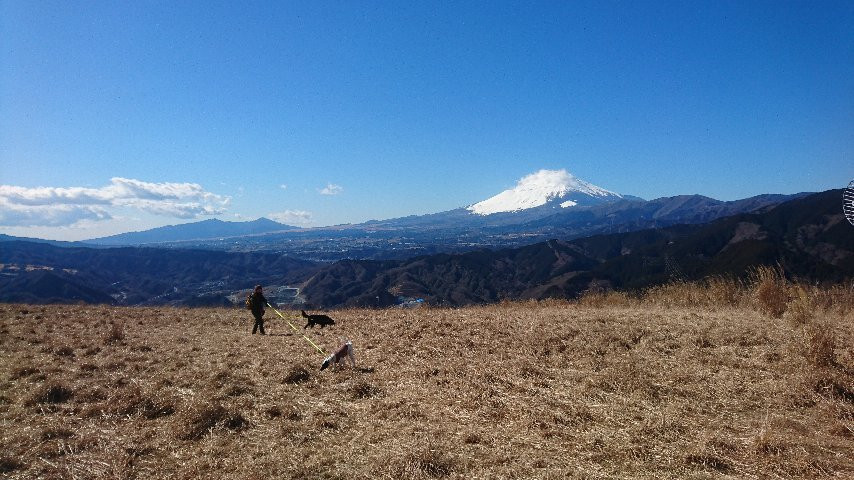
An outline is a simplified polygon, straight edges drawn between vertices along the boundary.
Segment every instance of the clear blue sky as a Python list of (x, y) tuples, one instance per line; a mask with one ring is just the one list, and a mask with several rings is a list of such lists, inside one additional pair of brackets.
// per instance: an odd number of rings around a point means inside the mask
[(846, 186), (854, 174), (854, 2), (725, 1), (541, 2), (223, 2), (199, 1), (68, 2), (0, 0), (0, 211), (0, 232), (46, 238), (77, 239), (209, 218), (232, 220), (271, 216), (308, 225), (327, 225), (442, 211), (475, 203), (514, 185), (518, 179), (540, 169), (564, 169), (602, 188), (646, 198), (695, 193), (726, 200), (759, 194), (816, 191)]

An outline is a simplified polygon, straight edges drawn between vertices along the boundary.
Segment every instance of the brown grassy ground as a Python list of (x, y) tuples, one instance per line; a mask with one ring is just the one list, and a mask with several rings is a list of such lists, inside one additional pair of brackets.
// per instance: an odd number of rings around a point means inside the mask
[(854, 317), (849, 309), (832, 309), (798, 318), (774, 318), (753, 308), (664, 305), (650, 297), (647, 301), (510, 303), (475, 308), (328, 312), (338, 324), (309, 334), (326, 349), (335, 345), (339, 334), (353, 338), (359, 368), (318, 372), (322, 357), (271, 312), (267, 314), (270, 336), (249, 335), (251, 315), (242, 310), (0, 305), (0, 476), (11, 478), (796, 478), (854, 476)]

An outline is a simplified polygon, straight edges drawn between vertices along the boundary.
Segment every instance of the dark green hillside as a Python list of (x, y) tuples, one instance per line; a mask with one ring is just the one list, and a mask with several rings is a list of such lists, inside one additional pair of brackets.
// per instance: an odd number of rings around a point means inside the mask
[[(0, 262), (3, 266), (4, 287), (0, 293), (0, 301), (19, 301), (32, 295), (26, 265), (52, 272), (66, 284), (84, 286), (93, 300), (81, 299), (90, 303), (101, 303), (106, 298), (115, 298), (119, 304), (171, 303), (197, 305), (220, 305), (224, 303), (222, 295), (204, 298), (215, 292), (250, 288), (254, 283), (288, 285), (302, 283), (317, 270), (316, 264), (275, 254), (244, 253), (192, 250), (175, 250), (131, 247), (108, 249), (82, 248), (60, 248), (45, 244), (25, 242), (4, 242), (0, 248)], [(70, 288), (55, 281), (56, 288), (41, 292), (37, 297), (72, 302), (80, 301), (80, 292), (69, 296)]]
[(37, 304), (69, 303), (106, 304), (114, 303), (114, 299), (103, 292), (82, 284), (67, 273), (62, 272), (58, 273), (42, 270), (22, 272), (20, 275), (0, 277), (0, 299), (5, 302)]
[(841, 211), (841, 191), (834, 190), (787, 202), (763, 213), (740, 214), (697, 226), (676, 226), (663, 229), (590, 237), (572, 241), (589, 255), (603, 262), (590, 273), (625, 288), (633, 288), (676, 278), (691, 280), (719, 274), (741, 276), (752, 266), (780, 263), (788, 275), (812, 281), (837, 282), (854, 275), (854, 229), (844, 218)]
[(507, 298), (527, 297), (530, 289), (549, 283), (551, 279), (594, 267), (597, 263), (566, 242), (550, 241), (516, 249), (506, 249), (495, 252), (486, 250), (456, 255), (443, 254), (419, 257), (408, 261), (390, 262), (346, 261), (326, 268), (305, 285), (304, 292), (309, 303), (320, 305), (386, 306), (394, 303), (399, 296), (423, 298), (429, 302), (457, 305), (494, 302)]
[(725, 218), (705, 225), (673, 227), (661, 230), (594, 237), (573, 241), (588, 253), (604, 262), (592, 271), (590, 276), (608, 281), (617, 288), (639, 288), (675, 279), (696, 280), (712, 275), (745, 276), (752, 266), (780, 264), (788, 276), (811, 282), (839, 282), (854, 276), (854, 229), (844, 218), (841, 211), (841, 191), (834, 190), (787, 202), (763, 213), (743, 214)]
[(370, 306), (376, 306), (393, 304), (395, 299), (387, 288), (371, 288), (374, 281), (385, 271), (396, 266), (399, 262), (389, 261), (374, 261), (366, 260), (362, 261), (342, 260), (324, 268), (307, 282), (315, 296), (308, 295), (307, 300), (309, 304), (322, 305), (337, 304), (335, 305), (354, 304)]

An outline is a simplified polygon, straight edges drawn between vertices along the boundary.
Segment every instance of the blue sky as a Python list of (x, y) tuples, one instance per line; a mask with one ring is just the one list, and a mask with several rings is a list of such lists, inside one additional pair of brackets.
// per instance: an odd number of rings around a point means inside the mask
[(0, 212), (1, 233), (59, 239), (79, 239), (203, 219), (246, 220), (268, 215), (290, 223), (317, 226), (444, 211), (478, 202), (514, 185), (521, 177), (541, 169), (564, 169), (602, 188), (646, 198), (697, 193), (728, 200), (764, 193), (791, 193), (844, 187), (854, 175), (854, 2), (578, 2), (163, 2), (37, 2), (0, 0)]

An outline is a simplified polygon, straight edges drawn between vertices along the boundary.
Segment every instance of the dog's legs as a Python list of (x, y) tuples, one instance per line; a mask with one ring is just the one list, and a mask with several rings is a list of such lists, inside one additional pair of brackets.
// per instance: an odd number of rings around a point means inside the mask
[(353, 369), (357, 368), (356, 367), (354, 352), (352, 345), (351, 344), (348, 348), (348, 359), (350, 362)]

